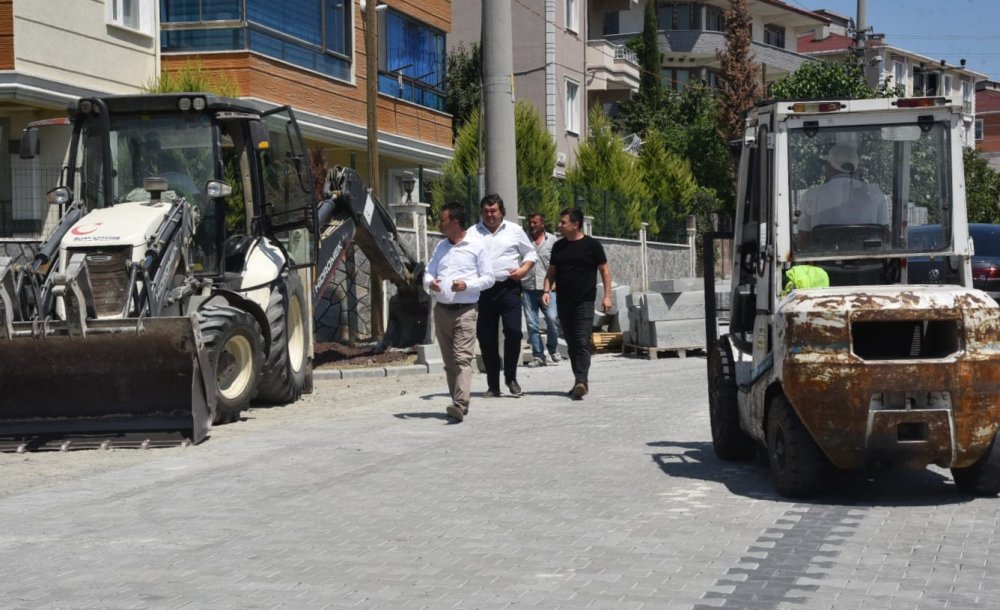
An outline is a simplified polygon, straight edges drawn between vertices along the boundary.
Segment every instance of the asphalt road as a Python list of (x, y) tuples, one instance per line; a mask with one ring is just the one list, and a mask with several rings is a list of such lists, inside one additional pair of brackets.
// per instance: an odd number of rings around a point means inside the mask
[[(852, 473), (839, 476), (824, 495), (811, 502), (790, 502), (774, 495), (765, 468), (755, 463), (721, 463), (712, 453), (706, 406), (705, 362), (702, 358), (643, 360), (601, 355), (594, 361), (591, 396), (579, 403), (562, 396), (572, 383), (568, 365), (522, 371), (523, 398), (473, 399), (471, 415), (460, 425), (446, 421), (443, 375), (317, 382), (316, 393), (289, 407), (251, 410), (244, 421), (217, 428), (206, 443), (187, 448), (0, 455), (0, 608), (654, 608), (987, 608), (1000, 606), (996, 531), (1000, 500), (968, 498), (957, 493), (946, 471)], [(485, 390), (484, 377), (477, 376), (473, 390)]]

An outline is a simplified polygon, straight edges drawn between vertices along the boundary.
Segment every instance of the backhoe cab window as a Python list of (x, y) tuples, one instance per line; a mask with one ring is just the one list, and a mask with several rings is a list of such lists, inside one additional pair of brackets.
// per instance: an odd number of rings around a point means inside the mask
[[(115, 116), (111, 120), (110, 142), (114, 182), (111, 187), (111, 198), (114, 203), (149, 200), (149, 194), (143, 188), (143, 179), (154, 176), (167, 178), (169, 186), (163, 197), (183, 196), (196, 205), (205, 205), (204, 185), (213, 177), (212, 131), (209, 116), (190, 112), (184, 115), (156, 116)], [(91, 207), (103, 207), (102, 163), (103, 158), (99, 121), (95, 118), (85, 124), (82, 132), (80, 158), (82, 162), (82, 193)]]
[[(922, 123), (890, 126), (862, 126), (843, 128), (798, 128), (789, 130), (790, 188), (793, 247), (800, 255), (822, 257), (855, 255), (884, 256), (891, 253), (925, 251), (924, 242), (910, 244), (907, 238), (907, 227), (936, 224), (944, 236), (950, 225), (951, 195), (948, 130), (946, 124)], [(949, 243), (943, 237), (935, 243)]]

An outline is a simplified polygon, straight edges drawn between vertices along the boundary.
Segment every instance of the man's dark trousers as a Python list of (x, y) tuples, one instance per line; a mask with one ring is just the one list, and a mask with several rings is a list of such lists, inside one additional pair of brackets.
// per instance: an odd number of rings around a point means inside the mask
[(592, 339), (595, 301), (572, 302), (568, 299), (558, 298), (557, 303), (557, 310), (560, 327), (566, 340), (570, 363), (575, 377), (575, 381), (587, 384), (591, 360), (590, 345)]
[(522, 331), (521, 326), (521, 282), (508, 279), (495, 285), (480, 294), (479, 305), (479, 316), (477, 322), (477, 335), (487, 375), (488, 390), (500, 390), (500, 370), (501, 366), (498, 341), (499, 326), (502, 320), (504, 336), (503, 366), (505, 382), (515, 380), (521, 352)]

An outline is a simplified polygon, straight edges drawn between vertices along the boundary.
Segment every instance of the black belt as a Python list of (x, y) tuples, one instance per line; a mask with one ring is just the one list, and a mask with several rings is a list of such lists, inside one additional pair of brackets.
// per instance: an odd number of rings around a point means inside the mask
[(490, 289), (495, 289), (503, 287), (510, 288), (520, 288), (522, 285), (521, 280), (516, 280), (510, 278), (497, 282)]
[(435, 306), (441, 307), (448, 310), (460, 310), (466, 308), (473, 307), (476, 303), (444, 303), (438, 302)]

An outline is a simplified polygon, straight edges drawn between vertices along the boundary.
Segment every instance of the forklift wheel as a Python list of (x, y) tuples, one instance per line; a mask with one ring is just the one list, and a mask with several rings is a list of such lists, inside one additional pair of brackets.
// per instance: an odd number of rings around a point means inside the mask
[(779, 394), (771, 401), (767, 423), (767, 441), (768, 457), (773, 481), (779, 493), (787, 497), (806, 497), (814, 494), (822, 488), (830, 464), (797, 416), (784, 394)]
[(716, 342), (709, 355), (708, 369), (710, 421), (714, 451), (721, 460), (730, 461), (748, 459), (754, 455), (755, 447), (753, 441), (740, 428), (738, 409), (738, 390), (735, 377), (735, 366), (728, 340), (724, 337)]
[(967, 494), (978, 496), (996, 496), (1000, 491), (1000, 452), (997, 448), (996, 435), (987, 452), (972, 466), (964, 468), (952, 468), (951, 470), (954, 481), (959, 490)]

